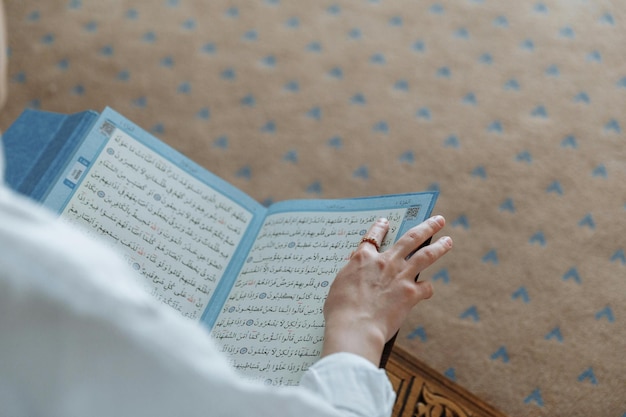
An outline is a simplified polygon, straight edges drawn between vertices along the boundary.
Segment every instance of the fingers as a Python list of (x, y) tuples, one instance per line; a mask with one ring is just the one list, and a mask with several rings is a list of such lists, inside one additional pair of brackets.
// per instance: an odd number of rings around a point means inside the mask
[(407, 261), (412, 267), (415, 274), (423, 270), (434, 263), (449, 251), (452, 247), (453, 243), (451, 238), (447, 236), (440, 238), (435, 242), (420, 249)]
[[(432, 217), (412, 228), (401, 237), (391, 248), (386, 251), (392, 258), (404, 260), (408, 262), (410, 273), (415, 275), (435, 262), (449, 251), (452, 247), (452, 239), (446, 236), (439, 239), (435, 242), (420, 248), (421, 245), (438, 232), (445, 226), (445, 219), (441, 216), (437, 215)], [(383, 240), (389, 229), (389, 223), (387, 219), (381, 218), (373, 224), (360, 242), (359, 249), (369, 251), (378, 252)], [(432, 296), (432, 287), (427, 289)]]
[(445, 224), (445, 220), (442, 216), (438, 215), (430, 218), (412, 228), (403, 235), (390, 250), (397, 256), (405, 259), (411, 255), (428, 239), (444, 228)]
[(389, 224), (388, 220), (384, 218), (380, 218), (372, 225), (368, 231), (363, 237), (359, 246), (367, 246), (376, 251), (379, 249), (382, 244), (383, 240), (387, 233), (389, 229)]

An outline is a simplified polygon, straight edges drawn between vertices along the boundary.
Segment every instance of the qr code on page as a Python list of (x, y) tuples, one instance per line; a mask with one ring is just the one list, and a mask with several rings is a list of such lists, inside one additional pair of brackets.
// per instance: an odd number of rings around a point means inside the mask
[(108, 121), (106, 121), (102, 124), (100, 129), (103, 134), (107, 136), (111, 136), (115, 129), (115, 125)]
[(405, 216), (405, 220), (409, 221), (412, 220), (416, 219), (418, 215), (420, 210), (420, 206), (415, 206), (417, 207), (409, 207), (406, 212)]

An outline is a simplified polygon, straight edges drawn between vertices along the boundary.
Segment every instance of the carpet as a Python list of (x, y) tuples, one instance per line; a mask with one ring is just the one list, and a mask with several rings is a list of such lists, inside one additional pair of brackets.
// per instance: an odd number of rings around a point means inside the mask
[(435, 211), (444, 215), (455, 244), (453, 252), (421, 276), (434, 282), (436, 296), (416, 307), (395, 342), (438, 371), (510, 416), (626, 416), (626, 185), (626, 55), (626, 3), (597, 0), (539, 0), (508, 2), (481, 0), (384, 0), (293, 2), (283, 0), (18, 0), (5, 1), (9, 31), (9, 103), (0, 115), (0, 128), (6, 129), (25, 107), (69, 113), (110, 106), (264, 204), (285, 199), (351, 197), (435, 189), (441, 192)]

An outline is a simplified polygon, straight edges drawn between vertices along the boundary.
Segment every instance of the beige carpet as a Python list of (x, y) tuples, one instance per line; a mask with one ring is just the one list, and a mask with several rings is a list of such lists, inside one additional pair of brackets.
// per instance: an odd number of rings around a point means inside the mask
[(292, 198), (356, 196), (439, 189), (441, 194), (435, 211), (446, 215), (456, 246), (453, 254), (421, 276), (435, 283), (437, 296), (417, 307), (396, 342), (510, 416), (626, 416), (626, 54), (626, 2), (584, 0), (532, 0), (528, 1), (448, 0), (291, 1), (283, 0), (6, 0), (10, 48), (10, 102), (0, 116), (0, 128), (5, 129), (26, 106), (67, 113), (110, 106), (263, 203)]

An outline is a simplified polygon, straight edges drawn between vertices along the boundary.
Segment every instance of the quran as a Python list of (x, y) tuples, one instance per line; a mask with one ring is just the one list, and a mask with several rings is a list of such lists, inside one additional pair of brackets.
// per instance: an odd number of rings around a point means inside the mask
[(323, 341), (323, 305), (331, 283), (373, 222), (380, 217), (389, 218), (390, 230), (380, 250), (385, 249), (406, 231), (429, 217), (437, 197), (436, 191), (345, 199), (306, 199), (278, 202), (266, 207), (243, 192), (200, 166), (110, 108), (101, 113), (90, 111), (69, 115), (27, 109), (3, 135), (6, 156), (6, 179), (10, 187), (57, 213), (62, 218), (115, 248), (142, 277), (146, 290), (159, 300), (181, 314), (206, 326), (221, 349), (242, 374), (272, 385), (296, 385), (307, 368), (319, 358)]

